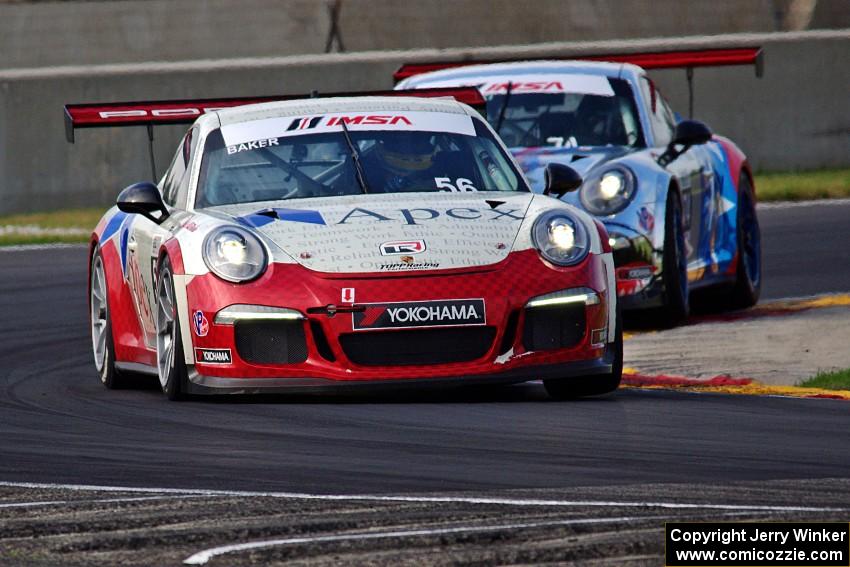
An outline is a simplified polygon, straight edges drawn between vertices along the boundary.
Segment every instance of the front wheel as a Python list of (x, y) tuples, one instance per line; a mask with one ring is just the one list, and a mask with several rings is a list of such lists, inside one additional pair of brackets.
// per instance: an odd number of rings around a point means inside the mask
[(98, 248), (92, 253), (90, 281), (90, 320), (92, 344), (95, 366), (101, 381), (107, 389), (116, 389), (128, 386), (126, 376), (115, 367), (115, 351), (112, 333), (111, 316), (108, 300), (108, 290), (103, 259)]
[(161, 386), (168, 399), (173, 401), (184, 399), (186, 391), (186, 386), (188, 382), (179, 321), (179, 315), (175, 298), (173, 274), (170, 262), (166, 256), (161, 261), (156, 293), (157, 301), (156, 336), (157, 370)]
[(678, 193), (671, 189), (668, 193), (666, 204), (662, 276), (664, 291), (663, 297), (664, 305), (660, 310), (660, 321), (663, 326), (674, 326), (686, 320), (690, 311), (688, 278), (687, 269), (687, 253), (686, 249), (682, 208)]
[(569, 378), (547, 379), (543, 381), (547, 393), (553, 398), (558, 400), (573, 399), (582, 397), (603, 395), (615, 391), (619, 386), (622, 378), (623, 362), (623, 343), (622, 318), (618, 312), (616, 323), (615, 341), (609, 345), (613, 355), (612, 372), (605, 374), (573, 377)]
[(737, 256), (736, 279), (729, 302), (732, 309), (741, 309), (753, 306), (757, 303), (760, 294), (761, 284), (761, 248), (760, 229), (756, 213), (755, 200), (751, 182), (745, 174), (740, 177), (736, 220)]

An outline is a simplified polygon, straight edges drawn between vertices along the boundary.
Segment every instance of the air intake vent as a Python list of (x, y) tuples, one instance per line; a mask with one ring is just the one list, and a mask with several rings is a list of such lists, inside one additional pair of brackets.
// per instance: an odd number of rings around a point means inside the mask
[(244, 321), (235, 323), (235, 334), (237, 351), (240, 357), (247, 362), (259, 364), (292, 364), (306, 361), (308, 355), (305, 337), (303, 321)]
[(496, 332), (495, 326), (440, 329), (431, 329), (396, 331), (379, 331), (344, 334), (340, 336), (340, 342), (346, 355), (352, 362), (362, 365), (416, 365), (439, 364), (476, 360), (484, 356), (492, 347)]
[(572, 347), (581, 342), (585, 333), (585, 303), (572, 304), (547, 306), (526, 309), (523, 333), (523, 342), (526, 349), (532, 351), (547, 350)]

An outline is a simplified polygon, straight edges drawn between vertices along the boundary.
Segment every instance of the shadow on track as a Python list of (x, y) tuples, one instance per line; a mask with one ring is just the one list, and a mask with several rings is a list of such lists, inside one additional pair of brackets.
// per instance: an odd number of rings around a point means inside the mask
[[(361, 391), (335, 391), (332, 386), (325, 392), (266, 394), (241, 394), (197, 395), (189, 396), (186, 401), (216, 404), (326, 404), (346, 405), (367, 404), (439, 404), (458, 403), (471, 404), (539, 402), (548, 403), (602, 403), (612, 401), (616, 393), (561, 402), (549, 397), (539, 382), (527, 382), (513, 385), (477, 385), (439, 386), (423, 384), (414, 384), (389, 387), (366, 387)], [(122, 390), (148, 392), (159, 395), (160, 386), (156, 378), (142, 375), (133, 375)]]

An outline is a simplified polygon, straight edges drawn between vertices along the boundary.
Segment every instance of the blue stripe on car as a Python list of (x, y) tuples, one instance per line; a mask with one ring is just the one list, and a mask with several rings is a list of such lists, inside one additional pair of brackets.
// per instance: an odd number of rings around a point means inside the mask
[(128, 215), (129, 214), (119, 211), (108, 221), (108, 222), (100, 238), (100, 242), (105, 242), (117, 232)]

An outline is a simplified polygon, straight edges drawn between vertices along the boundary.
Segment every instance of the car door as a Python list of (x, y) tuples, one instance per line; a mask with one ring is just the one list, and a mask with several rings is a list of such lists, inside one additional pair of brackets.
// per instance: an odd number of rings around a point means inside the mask
[[(706, 236), (711, 233), (710, 226), (713, 216), (710, 206), (714, 201), (712, 197), (712, 169), (707, 155), (701, 146), (693, 146), (665, 167), (677, 179), (681, 192), (684, 229), (688, 256), (689, 272), (697, 272), (705, 266), (706, 259), (710, 254), (710, 250), (706, 250)], [(648, 77), (642, 77), (650, 107), (648, 111), (654, 139), (654, 146), (660, 149), (667, 147), (674, 137), (676, 122), (675, 116), (664, 98)]]
[[(155, 349), (156, 329), (155, 317), (156, 311), (156, 277), (158, 256), (161, 244), (169, 237), (176, 224), (169, 220), (159, 225), (139, 214), (134, 221), (129, 235), (127, 268), (129, 285), (146, 346)], [(196, 129), (191, 129), (182, 140), (168, 169), (158, 185), (166, 205), (180, 209), (185, 208), (185, 203), (180, 202), (186, 195), (185, 187), (188, 183), (189, 172)]]

